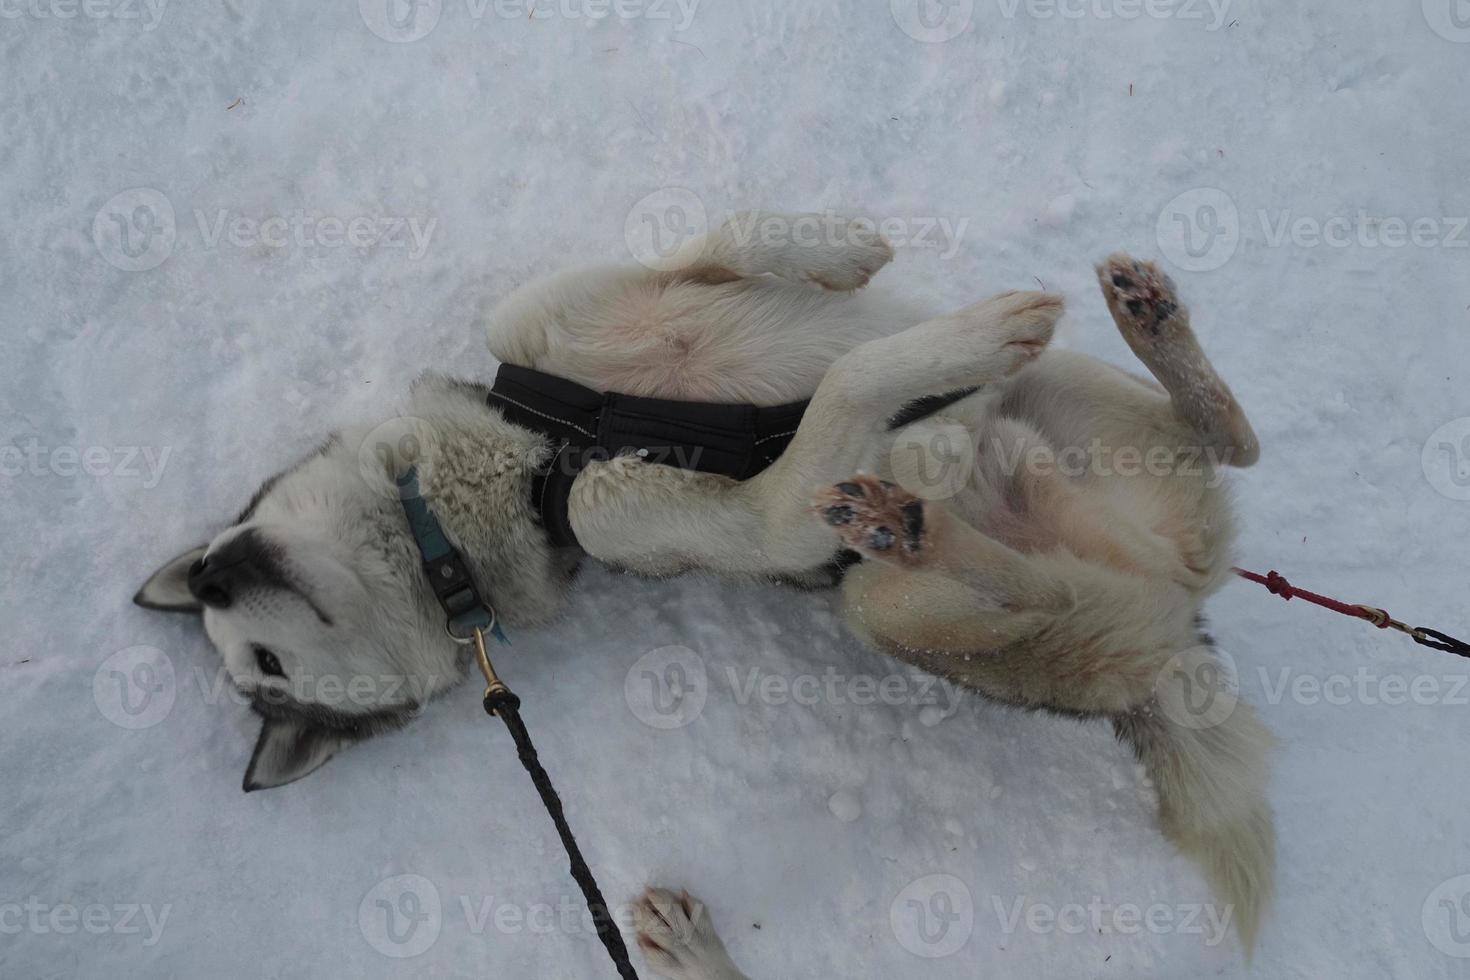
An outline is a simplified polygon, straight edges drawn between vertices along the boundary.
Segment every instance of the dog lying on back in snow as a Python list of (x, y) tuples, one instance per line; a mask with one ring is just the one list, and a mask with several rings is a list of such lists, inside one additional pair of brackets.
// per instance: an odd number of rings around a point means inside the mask
[[(1007, 703), (1109, 721), (1145, 766), (1159, 794), (1162, 826), (1232, 908), (1248, 949), (1272, 889), (1275, 832), (1264, 794), (1269, 736), (1247, 704), (1200, 725), (1162, 708), (1159, 683), (1169, 666), (1208, 664), (1212, 653), (1198, 626), (1201, 604), (1227, 574), (1233, 522), (1216, 468), (1254, 463), (1259, 449), (1242, 411), (1201, 350), (1171, 281), (1154, 266), (1114, 254), (1097, 271), (1112, 318), (1157, 385), (1078, 354), (1046, 349), (1063, 304), (1054, 294), (1012, 291), (934, 319), (861, 288), (893, 255), (886, 242), (855, 224), (833, 244), (753, 242), (731, 223), (691, 246), (676, 272), (621, 267), (577, 270), (521, 288), (493, 312), (488, 346), (502, 362), (558, 375), (597, 390), (690, 401), (768, 405), (812, 399), (786, 451), (756, 477), (741, 481), (623, 456), (588, 463), (572, 484), (567, 518), (587, 556), (655, 577), (695, 569), (820, 583), (843, 548), (864, 556), (842, 583), (852, 630), (897, 657)], [(229, 528), (160, 568), (135, 597), (147, 607), (199, 613), (235, 684), (250, 694), (264, 724), (244, 777), (247, 792), (301, 779), (355, 740), (399, 727), (466, 673), (400, 508), (401, 461), (361, 451), (378, 425), (337, 434), (307, 460), (267, 481)], [(551, 545), (532, 508), (530, 486), (555, 449), (546, 437), (507, 421), (482, 386), (430, 376), (415, 384), (408, 407), (423, 497), (507, 626), (535, 626), (559, 612), (576, 558)], [(652, 891), (638, 903), (639, 940), (656, 970), (680, 978), (739, 978), (710, 926), (685, 898)], [(895, 438), (922, 443), (928, 426), (961, 426), (979, 452), (967, 480), (944, 500), (926, 500), (894, 484)], [(1020, 465), (1035, 448), (1058, 454), (1097, 444), (1170, 460), (1207, 451), (1208, 464), (1121, 472)], [(917, 399), (970, 389), (975, 392), (895, 432), (890, 419)]]

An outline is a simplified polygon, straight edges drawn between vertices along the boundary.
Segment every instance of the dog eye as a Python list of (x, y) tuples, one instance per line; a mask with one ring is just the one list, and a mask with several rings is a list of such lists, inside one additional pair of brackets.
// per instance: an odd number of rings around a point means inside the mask
[(276, 654), (267, 648), (260, 646), (254, 646), (253, 650), (259, 669), (268, 676), (285, 677), (284, 671)]

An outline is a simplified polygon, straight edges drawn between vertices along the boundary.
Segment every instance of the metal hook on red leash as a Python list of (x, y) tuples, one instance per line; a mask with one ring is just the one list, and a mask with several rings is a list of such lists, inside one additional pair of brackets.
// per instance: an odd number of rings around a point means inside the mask
[(1429, 627), (1412, 627), (1392, 617), (1386, 610), (1371, 606), (1350, 604), (1294, 586), (1274, 569), (1265, 576), (1236, 567), (1231, 570), (1241, 577), (1261, 585), (1285, 600), (1299, 598), (1350, 617), (1367, 620), (1381, 629), (1394, 629), (1409, 635), (1416, 643), (1434, 649), (1470, 658), (1470, 644)]

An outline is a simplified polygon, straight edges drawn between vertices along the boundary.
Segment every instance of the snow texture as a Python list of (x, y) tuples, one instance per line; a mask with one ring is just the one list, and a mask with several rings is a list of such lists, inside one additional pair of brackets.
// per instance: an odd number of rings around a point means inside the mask
[[(883, 281), (941, 307), (1040, 283), (1070, 301), (1057, 343), (1135, 367), (1096, 293), (1091, 264), (1115, 248), (1164, 259), (1192, 308), (1203, 343), (1252, 416), (1265, 456), (1238, 480), (1243, 564), (1464, 635), (1470, 507), (1469, 13), (1463, 0), (1270, 3), (1257, 0), (893, 0), (892, 4), (758, 0), (443, 0), (286, 3), (0, 0), (0, 441), (5, 641), (0, 650), (0, 977), (608, 977), (555, 836), (499, 725), (485, 722), (472, 684), (434, 705), (408, 731), (354, 748), (299, 785), (244, 796), (239, 787), (257, 722), (226, 689), (197, 622), (135, 609), (128, 599), (153, 567), (220, 528), (258, 485), (345, 422), (389, 408), (425, 368), (491, 378), (482, 312), (515, 285), (578, 261), (621, 260), (697, 220), (738, 208), (867, 210), (904, 240)], [(754, 977), (1458, 978), (1470, 975), (1470, 716), (1467, 662), (1240, 582), (1212, 602), (1213, 630), (1280, 744), (1271, 794), (1280, 828), (1279, 895), (1253, 963), (1210, 923), (1201, 875), (1159, 835), (1150, 787), (1106, 729), (950, 696), (843, 633), (834, 597), (692, 577), (651, 583), (588, 568), (561, 623), (517, 636), (501, 661), (608, 897), (621, 905), (651, 880), (706, 898), (733, 957)], [(671, 728), (644, 687), (679, 678), (691, 703)]]

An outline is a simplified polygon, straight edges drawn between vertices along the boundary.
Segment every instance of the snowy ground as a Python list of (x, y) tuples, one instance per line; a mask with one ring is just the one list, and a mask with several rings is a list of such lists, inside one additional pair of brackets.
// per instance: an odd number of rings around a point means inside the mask
[[(198, 624), (134, 609), (128, 598), (153, 566), (219, 527), (261, 481), (343, 422), (388, 404), (426, 367), (491, 377), (476, 314), (515, 284), (573, 261), (619, 257), (649, 245), (646, 217), (682, 226), (667, 201), (706, 208), (869, 209), (911, 240), (884, 279), (942, 306), (1041, 282), (1072, 302), (1058, 342), (1129, 363), (1091, 282), (1090, 262), (1116, 247), (1168, 259), (1214, 360), (1250, 411), (1267, 453), (1239, 483), (1244, 563), (1460, 633), (1470, 630), (1465, 549), (1470, 523), (1470, 133), (1470, 12), (1464, 0), (1268, 3), (1261, 0), (976, 0), (848, 3), (547, 0), (423, 0), (394, 22), (388, 4), (0, 0), (0, 377), (0, 528), (6, 559), (0, 662), (0, 977), (418, 976), (587, 977), (611, 975), (582, 920), (557, 842), (505, 739), (465, 686), (405, 732), (352, 750), (300, 785), (246, 796), (238, 789), (256, 722), (223, 690)], [(1105, 730), (924, 693), (917, 678), (842, 634), (831, 597), (689, 579), (649, 584), (590, 568), (563, 623), (519, 636), (503, 661), (605, 891), (620, 902), (650, 880), (686, 886), (707, 899), (736, 959), (760, 977), (1466, 977), (1470, 966), (1470, 791), (1463, 776), (1470, 721), (1466, 663), (1241, 584), (1212, 604), (1217, 636), (1281, 744), (1272, 794), (1280, 829), (1279, 897), (1253, 966), (1196, 911), (1211, 900), (1194, 868), (1162, 841), (1143, 778)], [(705, 678), (703, 709), (678, 729), (648, 725), (646, 654), (671, 645)], [(859, 704), (886, 677), (889, 697)]]

